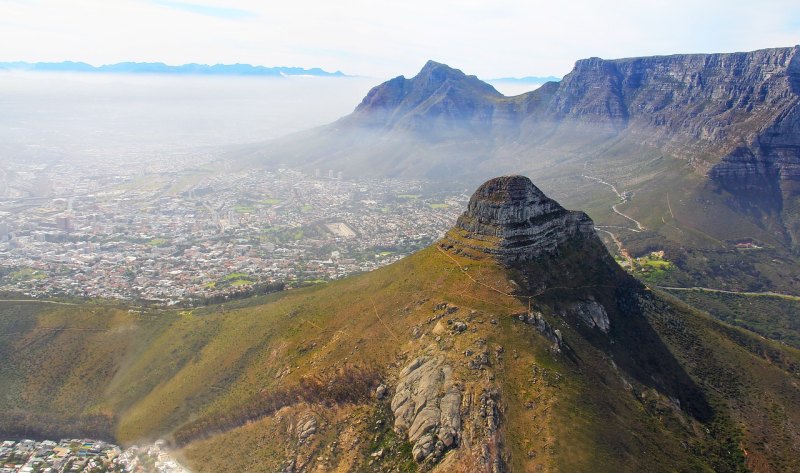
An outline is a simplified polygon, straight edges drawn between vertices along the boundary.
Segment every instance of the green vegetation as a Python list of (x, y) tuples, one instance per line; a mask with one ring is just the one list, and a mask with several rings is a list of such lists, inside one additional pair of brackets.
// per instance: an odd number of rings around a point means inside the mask
[[(0, 302), (0, 432), (24, 429), (29, 433), (63, 425), (89, 435), (113, 437), (123, 444), (162, 436), (182, 446), (181, 454), (196, 471), (279, 471), (291, 451), (315, 460), (324, 451), (332, 463), (357, 471), (367, 470), (369, 460), (396, 471), (415, 471), (408, 443), (393, 432), (387, 407), (372, 396), (376, 383), (394, 379), (396, 371), (427, 346), (453, 361), (454, 373), (476, 403), (485, 385), (497, 390), (503, 411), (500, 424), (513, 471), (543, 469), (566, 471), (738, 471), (745, 461), (741, 448), (766, 462), (776, 471), (793, 471), (798, 465), (790, 434), (798, 423), (797, 390), (791, 386), (800, 362), (799, 352), (725, 325), (678, 303), (667, 303), (643, 289), (606, 288), (615, 279), (586, 265), (585, 252), (569, 248), (558, 262), (540, 262), (530, 274), (556, 274), (553, 285), (564, 286), (581, 267), (580, 289), (552, 291), (529, 302), (562, 331), (566, 345), (560, 356), (550, 352), (551, 342), (511, 315), (527, 311), (529, 300), (503, 295), (519, 289), (508, 281), (508, 272), (490, 260), (443, 253), (432, 247), (374, 272), (319, 285), (194, 309), (190, 315), (182, 311), (134, 311), (102, 304), (68, 306)], [(611, 308), (613, 342), (576, 318), (561, 325), (563, 301), (591, 297)], [(471, 329), (458, 336), (433, 337), (432, 309), (442, 301), (460, 308), (450, 317), (466, 321)], [(321, 426), (309, 443), (297, 445), (296, 424), (309, 412), (317, 413)], [(468, 369), (462, 353), (484, 347), (492, 352), (490, 372)], [(453, 452), (463, 471), (472, 471), (464, 449)], [(216, 284), (245, 280), (246, 273), (230, 273)], [(497, 346), (505, 348), (502, 356), (493, 355)], [(662, 270), (664, 263), (644, 261)], [(486, 385), (488, 372), (497, 379)]]
[(245, 273), (238, 272), (236, 273), (231, 273), (227, 275), (222, 279), (225, 281), (229, 281), (248, 278), (249, 276)]
[(147, 246), (160, 247), (167, 246), (169, 243), (169, 241), (163, 238), (153, 238), (147, 242)]
[(36, 270), (32, 268), (19, 268), (8, 273), (3, 276), (9, 279), (12, 283), (21, 281), (34, 280), (41, 280), (45, 278), (45, 275), (40, 271)]
[(780, 341), (800, 349), (800, 300), (789, 300), (782, 298), (747, 296), (749, 295), (693, 291), (669, 291), (672, 296), (679, 298), (694, 307), (701, 307), (712, 315), (723, 321), (742, 327), (769, 338)]
[(237, 279), (235, 280), (229, 281), (229, 285), (233, 287), (236, 287), (250, 285), (254, 283), (254, 281), (250, 279)]
[(674, 268), (674, 264), (665, 259), (663, 251), (654, 251), (646, 255), (633, 259), (634, 266), (632, 271), (650, 284), (657, 284), (666, 279), (666, 273)]

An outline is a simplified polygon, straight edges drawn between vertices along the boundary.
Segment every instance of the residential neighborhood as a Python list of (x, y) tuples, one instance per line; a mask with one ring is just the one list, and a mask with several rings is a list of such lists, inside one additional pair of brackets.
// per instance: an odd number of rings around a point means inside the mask
[(0, 473), (77, 473), (126, 472), (149, 473), (188, 473), (165, 449), (165, 442), (161, 440), (146, 446), (133, 446), (125, 450), (116, 445), (102, 441), (89, 439), (63, 439), (57, 442), (51, 440), (37, 441), (29, 439), (21, 440), (5, 440), (0, 443)]
[(240, 172), (175, 171), (176, 162), (150, 163), (144, 170), (111, 168), (104, 171), (57, 164), (47, 169), (15, 169), (16, 187), (7, 185), (0, 199), (0, 291), (36, 298), (51, 297), (105, 298), (142, 301), (158, 305), (195, 304), (207, 299), (236, 297), (268, 284), (296, 285), (335, 279), (384, 266), (435, 241), (451, 226), (468, 199), (464, 192), (431, 188), (425, 182), (389, 179), (344, 179), (339, 171), (305, 173), (289, 169)]

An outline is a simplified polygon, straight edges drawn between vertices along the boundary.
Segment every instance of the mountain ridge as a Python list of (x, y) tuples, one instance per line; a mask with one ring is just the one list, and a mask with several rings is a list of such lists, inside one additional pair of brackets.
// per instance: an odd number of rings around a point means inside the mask
[(169, 65), (159, 62), (124, 62), (94, 66), (87, 63), (71, 61), (55, 62), (38, 62), (34, 63), (19, 61), (17, 62), (0, 62), (0, 70), (5, 69), (13, 71), (102, 73), (139, 74), (201, 75), (223, 76), (227, 75), (242, 76), (259, 76), (276, 77), (300, 75), (331, 77), (347, 77), (342, 71), (328, 72), (316, 67), (309, 69), (297, 67), (271, 67), (238, 63), (234, 64), (216, 64), (212, 65), (192, 63), (179, 65)]
[[(627, 128), (646, 145), (666, 148), (686, 159), (688, 145), (698, 167), (706, 170), (715, 162), (700, 158), (716, 148), (721, 150), (715, 161), (738, 146), (722, 141), (740, 128), (752, 128), (775, 117), (780, 118), (797, 105), (800, 77), (799, 46), (740, 53), (674, 55), (609, 60), (593, 58), (579, 60), (571, 72), (561, 80), (515, 97), (505, 97), (483, 81), (443, 64), (430, 61), (411, 80), (400, 76), (373, 88), (350, 116), (345, 117), (332, 125), (363, 125), (372, 117), (378, 124), (388, 110), (405, 114), (413, 112), (415, 120), (422, 122), (429, 118), (428, 107), (417, 108), (421, 103), (449, 101), (449, 116), (454, 122), (463, 117), (481, 116), (486, 135), (505, 137), (529, 146), (564, 135), (570, 130), (558, 130), (562, 127), (586, 124), (607, 126), (597, 135), (603, 138)], [(421, 87), (430, 79), (432, 71), (448, 87)], [(680, 126), (690, 126), (686, 137), (669, 136), (669, 132)], [(689, 119), (685, 125), (670, 119), (668, 113)], [(503, 165), (504, 150), (495, 150), (495, 160)], [(406, 174), (420, 177), (420, 170), (409, 169)], [(644, 87), (652, 87), (645, 93), (636, 92)], [(754, 83), (745, 87), (737, 83)]]
[[(320, 128), (240, 150), (231, 156), (245, 165), (339, 169), (346, 175), (422, 178), (479, 183), (489, 175), (508, 173), (535, 174), (544, 185), (569, 173), (580, 179), (580, 165), (624, 160), (623, 170), (635, 165), (638, 156), (664, 157), (675, 163), (664, 166), (689, 166), (677, 184), (683, 194), (697, 195), (699, 201), (716, 202), (729, 217), (745, 221), (749, 234), (727, 225), (728, 237), (708, 216), (698, 217), (701, 231), (718, 240), (759, 237), (797, 251), (800, 240), (800, 132), (800, 46), (735, 53), (673, 55), (609, 60), (590, 58), (577, 61), (573, 70), (558, 82), (547, 82), (538, 89), (509, 98), (461, 71), (431, 61), (413, 78), (398, 77), (373, 88), (351, 114)], [(658, 181), (643, 187), (643, 179), (653, 179), (652, 171), (640, 176), (614, 175), (614, 169), (606, 167), (609, 181), (630, 178), (655, 200), (668, 200)], [(562, 199), (580, 199), (580, 195), (554, 188)]]

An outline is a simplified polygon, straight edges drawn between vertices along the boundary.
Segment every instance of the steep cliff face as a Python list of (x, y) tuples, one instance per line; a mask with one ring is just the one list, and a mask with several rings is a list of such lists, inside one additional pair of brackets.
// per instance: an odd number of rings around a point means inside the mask
[(751, 140), (783, 119), (798, 103), (798, 47), (769, 49), (745, 53), (680, 55), (609, 60), (593, 58), (578, 61), (572, 72), (563, 79), (542, 115), (559, 119), (599, 123), (610, 123), (633, 132), (646, 130), (647, 140), (653, 145), (667, 146), (697, 155), (703, 152), (730, 152), (743, 142)]
[(759, 194), (780, 205), (782, 198), (795, 193), (796, 183), (800, 178), (800, 46), (768, 49), (745, 53), (680, 55), (612, 60), (594, 58), (578, 61), (573, 71), (563, 80), (542, 114), (550, 119), (610, 125), (627, 137), (691, 160), (697, 168), (723, 187), (735, 193)]

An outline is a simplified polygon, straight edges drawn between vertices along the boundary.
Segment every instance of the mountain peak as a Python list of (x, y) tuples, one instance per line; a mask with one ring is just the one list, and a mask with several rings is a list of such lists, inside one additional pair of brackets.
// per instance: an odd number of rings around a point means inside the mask
[(454, 68), (450, 68), (448, 65), (432, 60), (428, 60), (425, 64), (421, 70), (421, 72), (437, 68), (441, 68), (441, 67), (449, 69), (453, 69)]
[(432, 60), (428, 60), (417, 75), (419, 77), (427, 76), (432, 74), (444, 76), (467, 77), (461, 70), (451, 67), (446, 64), (437, 62)]
[(488, 94), (500, 96), (501, 95), (490, 85), (481, 81), (474, 75), (467, 75), (459, 69), (453, 68), (446, 64), (437, 62), (429, 59), (418, 74), (410, 80), (424, 86), (431, 86), (438, 87), (448, 81), (455, 82), (460, 82), (477, 91)]
[(497, 100), (504, 97), (490, 85), (480, 80), (474, 75), (466, 75), (462, 71), (434, 61), (428, 61), (416, 75), (409, 79), (399, 76), (375, 87), (370, 91), (349, 119), (354, 120), (361, 126), (396, 128), (404, 131), (416, 130), (425, 135), (435, 138), (457, 135), (473, 137), (476, 132), (487, 129)]
[(529, 261), (541, 255), (555, 253), (562, 244), (575, 239), (584, 239), (594, 235), (593, 221), (583, 212), (569, 211), (543, 193), (526, 176), (514, 175), (494, 178), (481, 185), (471, 197), (467, 209), (458, 219), (455, 226), (445, 236), (445, 246), (459, 253), (475, 255), (475, 252), (492, 255), (502, 262), (509, 265), (518, 262)]

